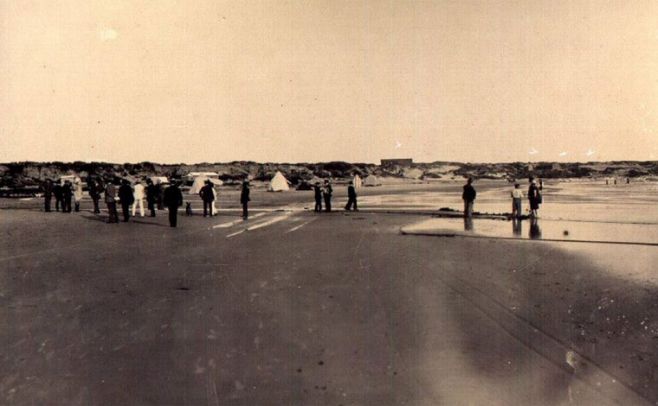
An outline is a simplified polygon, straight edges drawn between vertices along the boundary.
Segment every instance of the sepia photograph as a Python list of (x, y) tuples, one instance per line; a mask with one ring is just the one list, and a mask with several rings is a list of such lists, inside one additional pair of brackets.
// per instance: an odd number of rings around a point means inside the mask
[(641, 0), (0, 0), (0, 406), (475, 406), (658, 405), (658, 1)]

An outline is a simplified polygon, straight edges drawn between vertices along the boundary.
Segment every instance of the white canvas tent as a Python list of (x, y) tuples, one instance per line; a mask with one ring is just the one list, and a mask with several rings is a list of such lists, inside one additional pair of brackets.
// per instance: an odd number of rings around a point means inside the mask
[(153, 176), (149, 178), (153, 183), (154, 185), (163, 184), (169, 183), (169, 179), (168, 181), (167, 177), (161, 176)]
[(355, 189), (358, 189), (362, 187), (362, 183), (363, 183), (361, 178), (358, 174), (353, 177), (353, 185)]
[(65, 181), (68, 181), (72, 183), (72, 184), (81, 182), (81, 178), (76, 175), (64, 175), (60, 177), (59, 182), (62, 185), (64, 185)]
[(280, 171), (278, 170), (271, 180), (267, 191), (288, 191), (290, 182), (288, 181)]
[(211, 178), (204, 176), (199, 176), (195, 177), (192, 185), (188, 193), (192, 195), (200, 193), (201, 188), (206, 184), (204, 183), (208, 180), (212, 182), (214, 186), (220, 186), (224, 184), (220, 179), (216, 178)]
[(373, 175), (370, 175), (363, 180), (362, 183), (363, 186), (381, 186), (381, 183), (377, 177)]

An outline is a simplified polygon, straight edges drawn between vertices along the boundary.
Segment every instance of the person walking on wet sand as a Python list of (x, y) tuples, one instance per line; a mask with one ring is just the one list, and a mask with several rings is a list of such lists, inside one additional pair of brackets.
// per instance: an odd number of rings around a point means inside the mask
[(333, 192), (333, 189), (329, 180), (327, 178), (324, 183), (323, 194), (325, 206), (325, 211), (327, 212), (331, 212), (331, 200)]
[(345, 205), (345, 210), (348, 211), (352, 209), (352, 206), (354, 211), (358, 211), (357, 204), (357, 197), (353, 181), (349, 181), (348, 192), (348, 201), (346, 207)]
[(520, 184), (515, 182), (514, 188), (511, 193), (512, 201), (512, 217), (519, 219), (522, 215), (522, 206), (523, 192), (520, 188)]
[(314, 211), (317, 212), (321, 212), (322, 210), (322, 189), (319, 182), (315, 182), (315, 183), (313, 187), (315, 200), (315, 204)]
[(473, 178), (468, 177), (467, 184), (463, 186), (462, 198), (464, 202), (464, 217), (472, 217), (474, 200), (476, 199), (476, 191), (472, 185)]
[(134, 202), (134, 194), (133, 190), (128, 181), (124, 179), (119, 189), (118, 193), (124, 219), (123, 222), (128, 222), (130, 217), (130, 207)]
[(171, 185), (165, 189), (163, 199), (163, 204), (168, 208), (169, 214), (169, 222), (171, 227), (177, 227), (177, 214), (178, 208), (183, 205), (183, 195), (176, 182), (172, 181)]
[(534, 177), (530, 177), (530, 185), (528, 191), (528, 198), (530, 206), (530, 217), (535, 218), (537, 217), (537, 211), (539, 208), (539, 206), (542, 202), (542, 197), (536, 181)]
[(213, 212), (212, 204), (214, 200), (214, 196), (211, 180), (206, 180), (204, 186), (200, 189), (199, 194), (203, 202), (203, 216), (206, 217), (209, 215), (212, 217), (214, 213)]
[(51, 203), (53, 191), (53, 187), (52, 180), (50, 179), (46, 179), (46, 180), (43, 187), (44, 195), (44, 211), (47, 212), (51, 212)]
[(157, 200), (158, 192), (157, 188), (153, 183), (151, 179), (147, 179), (146, 197), (148, 208), (151, 217), (156, 217), (155, 207)]
[(112, 181), (108, 182), (105, 190), (105, 202), (107, 206), (108, 210), (109, 217), (108, 219), (108, 223), (119, 223), (118, 217), (118, 213), (116, 207), (116, 197), (117, 191), (116, 187)]
[(240, 200), (243, 210), (243, 219), (246, 220), (248, 219), (248, 203), (250, 200), (250, 193), (249, 184), (248, 180), (244, 180), (242, 186)]

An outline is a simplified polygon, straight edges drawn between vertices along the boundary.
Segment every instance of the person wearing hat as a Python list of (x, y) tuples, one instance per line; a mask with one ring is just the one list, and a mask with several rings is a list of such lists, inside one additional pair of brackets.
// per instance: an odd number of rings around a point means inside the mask
[(537, 217), (537, 211), (539, 208), (539, 206), (542, 202), (542, 198), (539, 187), (537, 186), (537, 182), (534, 177), (529, 177), (530, 185), (528, 191), (528, 198), (530, 206), (530, 217), (535, 218)]
[(169, 222), (171, 227), (177, 227), (177, 214), (178, 208), (183, 205), (183, 196), (181, 191), (178, 186), (177, 181), (172, 181), (171, 185), (164, 190), (163, 203), (168, 209), (169, 213)]
[(333, 190), (331, 184), (327, 178), (324, 183), (323, 193), (325, 206), (325, 211), (327, 212), (331, 212), (331, 201)]
[(137, 207), (139, 206), (140, 216), (144, 218), (144, 206), (145, 188), (141, 181), (137, 181), (134, 187), (133, 198), (134, 202), (132, 205), (132, 216), (135, 217)]
[(44, 211), (47, 212), (51, 212), (51, 203), (53, 191), (53, 187), (52, 180), (47, 178), (43, 186), (44, 196)]
[(348, 211), (353, 207), (354, 211), (358, 211), (357, 204), (357, 197), (353, 181), (349, 181), (348, 192), (348, 201), (346, 207), (345, 205), (345, 210)]
[(130, 217), (130, 207), (134, 202), (134, 194), (133, 190), (128, 181), (129, 180), (124, 179), (119, 189), (118, 193), (124, 219), (124, 222), (128, 222)]
[(147, 181), (146, 193), (146, 197), (148, 208), (151, 218), (156, 216), (155, 206), (157, 201), (158, 191), (157, 187), (153, 183), (153, 181), (149, 178)]
[(212, 204), (215, 198), (213, 191), (212, 183), (209, 179), (205, 181), (205, 185), (200, 189), (199, 194), (203, 202), (203, 215), (205, 218), (209, 214), (212, 218), (213, 212)]
[(62, 197), (63, 197), (62, 186), (60, 182), (59, 181), (54, 184), (53, 188), (53, 192), (55, 199), (55, 207), (57, 212), (61, 211), (60, 210), (60, 205), (62, 209), (63, 212), (64, 210), (63, 200)]
[(314, 211), (317, 212), (321, 212), (322, 210), (322, 189), (319, 182), (315, 182), (314, 186), (313, 186), (315, 197), (315, 206)]
[(240, 199), (240, 203), (242, 204), (243, 212), (243, 219), (246, 220), (248, 219), (248, 203), (250, 200), (250, 193), (249, 182), (248, 180), (244, 180), (242, 184), (241, 194)]
[(91, 178), (88, 182), (89, 195), (93, 202), (93, 210), (94, 214), (100, 214), (99, 202), (103, 188), (100, 180)]
[(116, 195), (117, 191), (116, 187), (112, 181), (108, 181), (105, 190), (105, 202), (107, 206), (108, 210), (109, 217), (108, 219), (108, 223), (119, 223), (118, 216), (116, 205)]
[(462, 198), (464, 202), (464, 217), (468, 218), (472, 217), (474, 200), (476, 199), (476, 191), (472, 185), (473, 179), (469, 177), (467, 181), (467, 184), (463, 186), (463, 191)]
[(71, 182), (67, 180), (62, 187), (63, 212), (68, 213), (72, 213), (72, 204), (73, 190)]

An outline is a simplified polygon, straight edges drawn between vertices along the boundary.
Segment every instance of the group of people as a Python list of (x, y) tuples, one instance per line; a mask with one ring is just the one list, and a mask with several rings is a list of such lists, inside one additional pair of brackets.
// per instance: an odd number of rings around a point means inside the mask
[[(325, 212), (332, 212), (331, 203), (333, 192), (333, 188), (329, 180), (327, 178), (322, 186), (321, 186), (320, 182), (315, 182), (314, 186), (313, 186), (315, 198), (315, 203), (314, 212), (322, 212), (322, 204), (324, 200)], [(350, 181), (348, 187), (348, 201), (344, 209), (347, 211), (353, 210), (358, 212), (357, 201), (357, 196), (353, 181)]]
[(52, 179), (47, 179), (44, 185), (45, 206), (44, 209), (47, 213), (52, 211), (51, 204), (53, 195), (55, 198), (55, 209), (58, 213), (60, 210), (64, 213), (71, 213), (74, 207), (76, 212), (78, 212), (80, 208), (80, 202), (82, 199), (82, 183), (77, 178), (74, 182), (68, 181), (53, 183)]
[[(530, 177), (527, 195), (530, 207), (529, 212), (529, 216), (534, 219), (538, 218), (538, 212), (539, 207), (543, 202), (542, 194), (543, 184), (540, 179), (539, 184), (534, 177)], [(462, 199), (464, 203), (464, 218), (471, 218), (473, 214), (473, 207), (477, 193), (472, 184), (474, 179), (468, 178), (467, 183), (463, 187)], [(512, 200), (512, 218), (518, 219), (522, 217), (522, 202), (524, 195), (519, 183), (515, 183), (514, 188), (510, 193)]]

